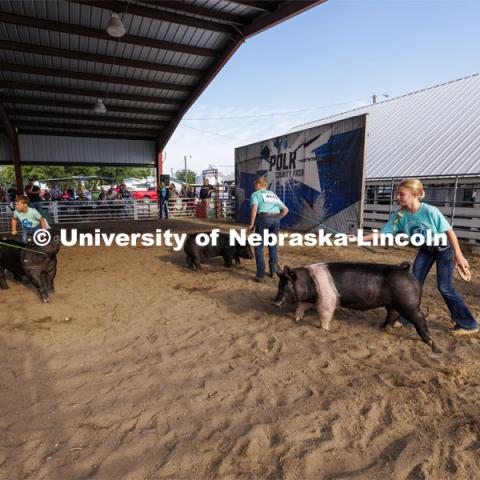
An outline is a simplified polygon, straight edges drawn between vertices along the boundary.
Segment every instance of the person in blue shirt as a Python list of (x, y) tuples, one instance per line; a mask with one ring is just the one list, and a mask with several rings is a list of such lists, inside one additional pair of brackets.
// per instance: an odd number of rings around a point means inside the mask
[[(417, 179), (407, 179), (400, 183), (397, 190), (397, 200), (401, 208), (392, 214), (387, 224), (382, 227), (381, 233), (404, 233), (410, 236), (417, 233), (425, 235), (428, 229), (434, 234), (446, 233), (448, 244), (444, 247), (424, 246), (420, 248), (413, 265), (413, 273), (419, 281), (423, 284), (432, 266), (436, 263), (437, 277), (437, 286), (450, 312), (452, 320), (455, 324), (452, 333), (456, 335), (467, 335), (477, 333), (479, 329), (479, 325), (468, 307), (462, 298), (453, 288), (453, 276), (455, 265), (466, 275), (470, 275), (470, 267), (462, 252), (457, 238), (451, 226), (437, 207), (428, 204), (422, 201), (425, 196), (423, 184)], [(399, 317), (400, 322), (405, 325), (412, 325), (405, 318)], [(362, 237), (367, 241), (373, 239), (373, 234)]]
[[(273, 234), (278, 238), (278, 234), (280, 226), (280, 220), (288, 214), (288, 209), (275, 193), (266, 189), (268, 182), (263, 176), (255, 181), (255, 187), (256, 191), (251, 195), (251, 216), (249, 230), (264, 235), (265, 230)], [(259, 282), (263, 282), (265, 277), (264, 244), (254, 247), (257, 271), (255, 281)], [(273, 277), (275, 273), (279, 271), (277, 249), (277, 245), (268, 246), (269, 258), (270, 277)]]
[(26, 244), (29, 234), (32, 235), (39, 229), (47, 230), (47, 225), (45, 220), (38, 210), (33, 208), (29, 207), (29, 201), (28, 197), (23, 195), (16, 198), (15, 209), (12, 219), (12, 234), (17, 235), (17, 222), (20, 221), (22, 228), (22, 241)]

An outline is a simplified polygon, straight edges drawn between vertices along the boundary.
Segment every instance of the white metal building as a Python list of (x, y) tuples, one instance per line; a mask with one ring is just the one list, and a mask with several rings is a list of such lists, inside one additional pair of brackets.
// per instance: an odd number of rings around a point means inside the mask
[(458, 236), (462, 239), (480, 243), (480, 172), (480, 73), (460, 79), (325, 118), (318, 121), (294, 127), (294, 131), (351, 117), (364, 113), (368, 113), (367, 128), (366, 191), (364, 221), (364, 227), (379, 227), (395, 208), (393, 192), (396, 184), (405, 177), (416, 177), (421, 179), (426, 187), (427, 201), (438, 206), (454, 225)]
[(368, 156), (366, 178), (380, 178), (410, 176), (452, 175), (465, 174), (480, 174), (480, 73), (471, 76), (356, 109), (300, 126), (296, 130), (331, 122), (368, 112)]

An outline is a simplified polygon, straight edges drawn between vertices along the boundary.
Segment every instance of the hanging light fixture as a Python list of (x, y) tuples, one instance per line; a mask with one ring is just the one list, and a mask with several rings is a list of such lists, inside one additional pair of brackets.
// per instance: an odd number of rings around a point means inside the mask
[(107, 33), (111, 36), (117, 38), (123, 37), (126, 33), (126, 29), (118, 14), (112, 11), (111, 17), (106, 28)]
[(100, 98), (98, 98), (96, 103), (94, 107), (94, 112), (97, 113), (106, 113), (107, 111), (107, 109), (102, 99)]

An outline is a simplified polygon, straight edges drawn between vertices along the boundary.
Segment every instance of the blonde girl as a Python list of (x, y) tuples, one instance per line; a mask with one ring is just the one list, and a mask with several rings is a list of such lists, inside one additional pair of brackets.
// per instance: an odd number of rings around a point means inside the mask
[[(278, 237), (281, 219), (288, 214), (288, 208), (278, 197), (274, 192), (267, 190), (268, 183), (265, 177), (256, 178), (255, 185), (255, 191), (251, 196), (251, 217), (249, 229), (252, 232), (255, 228), (256, 233), (262, 235), (262, 244), (254, 247), (257, 270), (254, 281), (263, 282), (266, 274), (265, 268), (264, 251), (264, 240), (265, 231)], [(270, 271), (269, 275), (272, 279), (274, 274), (280, 271), (277, 249), (277, 244), (268, 246), (269, 254), (269, 265)]]
[[(427, 275), (435, 262), (437, 271), (437, 286), (450, 312), (452, 320), (455, 324), (451, 333), (458, 335), (466, 335), (473, 334), (479, 331), (478, 323), (462, 298), (453, 288), (453, 275), (455, 264), (465, 273), (469, 275), (470, 269), (468, 262), (463, 255), (456, 235), (448, 222), (438, 208), (422, 201), (426, 195), (422, 182), (417, 179), (406, 179), (398, 185), (396, 197), (401, 209), (392, 214), (387, 224), (382, 227), (381, 233), (404, 233), (410, 236), (416, 233), (426, 235), (426, 230), (431, 230), (433, 234), (445, 233), (448, 239), (448, 245), (444, 247), (421, 246), (413, 264), (413, 273), (419, 281), (423, 284)], [(407, 320), (400, 317), (400, 321), (404, 324), (409, 324)], [(373, 235), (364, 236), (365, 240), (373, 239)]]

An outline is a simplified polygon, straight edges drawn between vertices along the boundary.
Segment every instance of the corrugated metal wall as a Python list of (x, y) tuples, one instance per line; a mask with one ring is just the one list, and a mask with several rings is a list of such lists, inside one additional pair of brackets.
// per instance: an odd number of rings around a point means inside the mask
[[(35, 135), (19, 135), (20, 152), (22, 164), (40, 164), (85, 165), (100, 166), (105, 165), (128, 166), (155, 166), (156, 152), (155, 142), (144, 140), (135, 140), (115, 139), (57, 136)], [(0, 139), (0, 164), (12, 164), (8, 139)]]
[(480, 74), (472, 76), (357, 109), (294, 128), (293, 131), (328, 123), (363, 113), (368, 113), (368, 143), (367, 178), (437, 175), (480, 174)]

